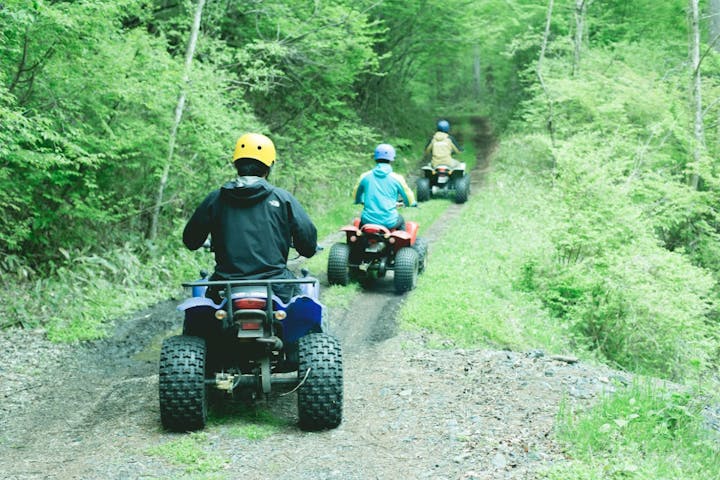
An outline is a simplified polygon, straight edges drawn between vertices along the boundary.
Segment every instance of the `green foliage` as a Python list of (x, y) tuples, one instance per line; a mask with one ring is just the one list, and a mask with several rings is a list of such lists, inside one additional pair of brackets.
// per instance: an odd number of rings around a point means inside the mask
[(720, 467), (718, 445), (704, 429), (701, 408), (691, 392), (671, 392), (659, 386), (641, 382), (603, 398), (599, 405), (586, 412), (574, 412), (566, 402), (559, 416), (560, 426), (557, 433), (567, 448), (571, 461), (549, 468), (542, 478), (563, 479), (679, 478), (691, 480), (720, 477)]
[(589, 39), (594, 44), (605, 45), (625, 41), (649, 41), (662, 44), (670, 43), (684, 44), (687, 30), (687, 2), (680, 0), (674, 0), (660, 3), (652, 0), (636, 0), (629, 2), (622, 0), (594, 0), (589, 10), (590, 14), (588, 21)]
[(706, 272), (692, 265), (687, 258), (662, 248), (655, 239), (652, 224), (639, 206), (631, 201), (631, 184), (626, 181), (617, 183), (618, 174), (613, 170), (620, 168), (614, 160), (614, 148), (601, 147), (593, 135), (577, 135), (557, 149), (556, 181), (558, 209), (550, 230), (554, 253), (553, 261), (526, 264), (519, 287), (537, 293), (547, 308), (559, 318), (580, 347), (599, 352), (606, 359), (625, 368), (679, 378), (698, 373), (712, 362), (718, 340), (709, 317), (714, 307), (713, 278)]
[[(164, 87), (175, 81), (171, 59), (156, 49), (159, 43), (136, 30), (123, 36), (119, 29), (121, 19), (127, 10), (135, 10), (138, 2), (123, 2), (63, 3), (51, 5), (36, 2), (34, 10), (24, 2), (8, 5), (0, 13), (3, 22), (11, 27), (6, 32), (0, 69), (12, 77), (8, 89), (14, 95), (17, 106), (36, 129), (33, 136), (21, 137), (4, 158), (5, 166), (15, 175), (25, 180), (21, 185), (3, 184), (0, 189), (19, 193), (8, 207), (10, 224), (16, 221), (28, 227), (10, 235), (9, 246), (22, 246), (26, 257), (46, 258), (49, 247), (54, 258), (58, 247), (70, 248), (99, 241), (97, 224), (112, 225), (133, 209), (132, 197), (138, 186), (128, 181), (134, 192), (115, 187), (116, 179), (128, 168), (132, 169), (132, 156), (141, 151), (151, 155), (153, 142), (158, 134), (156, 126), (164, 130), (162, 118), (172, 105)], [(95, 95), (78, 94), (89, 91), (102, 92)]]
[(578, 346), (596, 351), (612, 363), (633, 370), (677, 378), (693, 377), (715, 360), (714, 355), (718, 340), (712, 324), (706, 319), (714, 299), (711, 289), (714, 283), (711, 277), (701, 270), (693, 267), (683, 257), (668, 252), (652, 244), (634, 243), (589, 261), (561, 264), (555, 263), (546, 271), (533, 269), (532, 276), (533, 288), (551, 312), (561, 319)]
[[(2, 172), (0, 176), (0, 253), (22, 255), (33, 269), (42, 268), (47, 260), (61, 261), (58, 248), (71, 249), (94, 245), (120, 245), (144, 234), (167, 154), (167, 138), (181, 86), (182, 61), (193, 9), (190, 1), (157, 9), (139, 0), (103, 2), (6, 2), (0, 12), (0, 21), (7, 26), (0, 35), (0, 111), (5, 119), (0, 129)], [(376, 72), (380, 55), (373, 49), (384, 28), (369, 16), (366, 6), (351, 2), (322, 3), (312, 9), (300, 2), (265, 2), (261, 8), (242, 4), (225, 5), (208, 2), (203, 17), (203, 29), (188, 85), (186, 110), (180, 128), (163, 210), (162, 234), (171, 232), (172, 217), (186, 217), (208, 190), (233, 175), (228, 162), (234, 139), (247, 130), (270, 132), (277, 145), (280, 158), (272, 178), (279, 186), (312, 198), (311, 211), (350, 188), (383, 135), (358, 119), (355, 88), (361, 77)]]
[[(546, 58), (546, 82), (552, 109), (554, 141), (551, 148), (552, 168), (539, 173), (553, 185), (558, 213), (550, 229), (554, 259), (529, 259), (517, 283), (518, 288), (536, 294), (551, 313), (558, 318), (577, 346), (594, 352), (609, 362), (629, 369), (676, 378), (692, 377), (717, 361), (718, 337), (715, 332), (716, 270), (705, 270), (718, 264), (716, 208), (713, 171), (706, 169), (707, 191), (694, 191), (685, 182), (694, 144), (689, 130), (683, 125), (689, 117), (684, 91), (678, 88), (684, 78), (666, 64), (684, 60), (671, 46), (653, 47), (636, 39), (634, 43), (615, 42), (610, 48), (585, 49), (580, 71), (572, 77), (569, 54)], [(533, 87), (534, 96), (523, 102), (516, 131), (545, 131), (549, 113), (548, 99), (538, 84)]]

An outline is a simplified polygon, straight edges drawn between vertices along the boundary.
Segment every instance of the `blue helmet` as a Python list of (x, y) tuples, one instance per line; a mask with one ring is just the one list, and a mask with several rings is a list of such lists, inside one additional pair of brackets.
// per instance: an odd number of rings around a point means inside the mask
[(395, 158), (395, 149), (391, 145), (387, 144), (379, 144), (376, 148), (374, 152), (374, 160), (386, 160), (392, 162)]
[(448, 133), (450, 129), (450, 125), (448, 121), (444, 120), (440, 120), (437, 124), (437, 130), (443, 132)]

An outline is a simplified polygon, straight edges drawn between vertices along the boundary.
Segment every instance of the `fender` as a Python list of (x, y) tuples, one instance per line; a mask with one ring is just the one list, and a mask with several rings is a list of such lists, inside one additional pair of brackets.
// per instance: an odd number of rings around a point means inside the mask
[(406, 231), (410, 236), (410, 241), (411, 245), (414, 245), (417, 235), (419, 227), (417, 223), (418, 222), (411, 221), (407, 221), (406, 224)]
[[(349, 243), (351, 242), (350, 238), (357, 235), (358, 231), (358, 227), (354, 225), (346, 225), (348, 226), (344, 226), (339, 230), (346, 233), (346, 242)], [(356, 219), (357, 222), (359, 222), (359, 219)]]
[(324, 315), (325, 306), (314, 299), (304, 295), (293, 297), (287, 305), (285, 309), (287, 317), (280, 322), (283, 327), (283, 340), (286, 342), (293, 342), (304, 336), (310, 332), (322, 332), (322, 319)]
[(192, 297), (187, 299), (177, 306), (177, 310), (181, 311), (185, 311), (197, 307), (210, 307), (216, 310), (222, 309), (226, 301), (224, 300), (218, 305), (209, 298), (205, 297)]

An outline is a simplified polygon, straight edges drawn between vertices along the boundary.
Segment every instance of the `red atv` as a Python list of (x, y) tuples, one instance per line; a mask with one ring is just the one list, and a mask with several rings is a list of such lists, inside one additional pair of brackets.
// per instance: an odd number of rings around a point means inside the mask
[(427, 253), (427, 243), (425, 239), (417, 238), (418, 224), (407, 220), (405, 230), (392, 230), (380, 225), (372, 224), (360, 225), (360, 219), (356, 218), (352, 224), (341, 228), (346, 234), (348, 243), (337, 243), (332, 246), (329, 253), (327, 273), (329, 285), (347, 285), (352, 278), (358, 280), (364, 285), (371, 284), (374, 280), (385, 277), (388, 270), (394, 270), (394, 284), (396, 292), (401, 293), (415, 289), (418, 274), (424, 270)]

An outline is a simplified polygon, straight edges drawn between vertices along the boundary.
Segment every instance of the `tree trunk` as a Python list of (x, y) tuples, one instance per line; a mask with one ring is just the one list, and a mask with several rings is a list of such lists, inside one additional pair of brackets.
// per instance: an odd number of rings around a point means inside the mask
[(542, 73), (542, 66), (549, 38), (554, 2), (554, 0), (549, 0), (547, 12), (545, 29), (542, 41), (540, 55), (537, 63), (536, 72), (539, 82), (544, 92), (548, 102), (548, 112), (547, 127), (551, 138), (551, 142), (553, 146), (555, 145), (554, 130), (554, 109), (553, 102), (543, 76)]
[(702, 152), (704, 147), (704, 134), (703, 121), (701, 80), (700, 63), (700, 42), (699, 19), (699, 0), (689, 0), (689, 4), (691, 16), (691, 39), (690, 43), (692, 78), (692, 96), (694, 107), (694, 137), (695, 141), (694, 150), (694, 171), (691, 176), (690, 181), (690, 185), (697, 190), (699, 183), (699, 175), (698, 170), (702, 156)]
[(148, 234), (148, 239), (155, 240), (157, 234), (160, 212), (163, 201), (164, 190), (167, 184), (175, 148), (178, 128), (182, 119), (186, 101), (187, 91), (192, 62), (196, 46), (203, 9), (205, 4), (205, 0), (198, 0), (195, 12), (189, 43), (186, 52), (183, 79), (180, 95), (175, 110), (174, 119), (170, 134), (168, 150), (168, 154), (164, 165), (158, 189), (150, 227)]
[(584, 25), (587, 8), (589, 4), (593, 0), (575, 0), (575, 12), (574, 10), (575, 23), (574, 56), (572, 74), (573, 78), (579, 72), (580, 66), (581, 49), (584, 36)]

